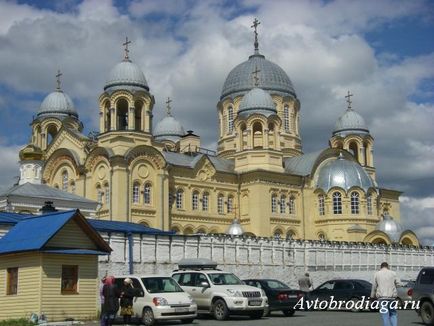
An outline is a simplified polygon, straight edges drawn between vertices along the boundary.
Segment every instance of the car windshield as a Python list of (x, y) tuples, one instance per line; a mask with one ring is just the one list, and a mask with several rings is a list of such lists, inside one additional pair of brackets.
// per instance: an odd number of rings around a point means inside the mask
[(208, 275), (211, 281), (214, 285), (240, 285), (244, 284), (240, 279), (233, 274), (225, 273), (210, 273)]
[(183, 291), (180, 287), (172, 278), (168, 277), (151, 277), (149, 278), (142, 278), (142, 281), (146, 289), (149, 293), (164, 293), (183, 292)]
[(285, 289), (290, 288), (287, 285), (277, 280), (267, 280), (265, 282), (269, 288), (274, 289)]

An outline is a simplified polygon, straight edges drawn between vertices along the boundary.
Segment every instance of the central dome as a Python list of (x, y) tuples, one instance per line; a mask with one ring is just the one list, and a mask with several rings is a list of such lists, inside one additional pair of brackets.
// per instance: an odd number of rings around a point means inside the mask
[(37, 114), (38, 117), (56, 116), (65, 117), (72, 116), (78, 118), (78, 114), (74, 107), (73, 103), (70, 97), (65, 93), (59, 89), (47, 95), (41, 104), (39, 110)]
[(111, 71), (108, 79), (105, 85), (104, 89), (105, 91), (123, 89), (127, 88), (133, 90), (144, 90), (149, 91), (149, 87), (146, 80), (145, 76), (142, 70), (135, 64), (128, 60), (124, 60), (116, 65)]
[(247, 93), (250, 90), (255, 87), (252, 76), (252, 72), (257, 68), (261, 71), (258, 75), (259, 79), (259, 87), (271, 93), (275, 93), (296, 98), (295, 90), (290, 79), (283, 69), (274, 63), (265, 59), (263, 55), (259, 54), (255, 54), (250, 56), (248, 60), (236, 66), (229, 74), (224, 83), (220, 99), (230, 96), (233, 97)]
[(259, 113), (268, 116), (272, 114), (277, 114), (277, 112), (273, 101), (269, 93), (259, 88), (255, 87), (246, 94), (241, 101), (239, 106), (238, 115), (243, 116), (247, 116), (254, 113)]

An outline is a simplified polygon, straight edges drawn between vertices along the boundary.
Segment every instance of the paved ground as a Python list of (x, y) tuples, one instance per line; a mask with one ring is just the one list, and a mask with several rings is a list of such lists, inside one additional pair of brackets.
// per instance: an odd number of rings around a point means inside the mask
[[(277, 312), (273, 313), (270, 317), (257, 320), (252, 320), (246, 317), (232, 317), (228, 320), (223, 322), (216, 321), (209, 317), (203, 316), (190, 325), (199, 326), (242, 326), (246, 325), (269, 326), (282, 326), (286, 325), (293, 326), (308, 326), (312, 325), (331, 326), (345, 325), (356, 326), (381, 326), (382, 322), (379, 313), (375, 312), (362, 312), (358, 313), (325, 311), (310, 311), (306, 312), (298, 312), (292, 317), (285, 317)], [(412, 326), (423, 325), (419, 316), (413, 311), (398, 311), (398, 321), (400, 326)], [(173, 325), (182, 325), (178, 322), (166, 322), (159, 324), (168, 326)], [(87, 324), (88, 325), (98, 325), (95, 323)]]

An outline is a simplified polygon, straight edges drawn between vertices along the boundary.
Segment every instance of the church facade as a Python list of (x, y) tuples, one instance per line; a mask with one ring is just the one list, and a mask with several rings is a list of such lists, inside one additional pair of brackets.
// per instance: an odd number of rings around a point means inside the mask
[(21, 171), (21, 182), (42, 183), (98, 202), (97, 218), (133, 222), (164, 230), (173, 230), (181, 234), (206, 233), (225, 233), (233, 223), (239, 223), (244, 233), (256, 236), (274, 236), (282, 238), (372, 242), (376, 243), (418, 245), (418, 239), (411, 230), (402, 230), (400, 223), (399, 191), (382, 188), (377, 184), (373, 153), (374, 140), (362, 117), (351, 107), (351, 94), (348, 94), (348, 108), (338, 119), (329, 139), (329, 147), (314, 153), (303, 153), (302, 149), (300, 113), (301, 105), (290, 79), (284, 70), (260, 53), (255, 26), (255, 44), (253, 54), (244, 62), (233, 68), (224, 82), (221, 96), (217, 104), (218, 143), (216, 152), (203, 149), (198, 135), (184, 129), (172, 114), (169, 99), (167, 103), (167, 116), (154, 125), (153, 114), (155, 99), (142, 70), (129, 59), (127, 39), (124, 60), (114, 66), (99, 98), (99, 133), (90, 137), (82, 133), (83, 127), (72, 101), (60, 86), (45, 98), (31, 124), (31, 142), (20, 151)]

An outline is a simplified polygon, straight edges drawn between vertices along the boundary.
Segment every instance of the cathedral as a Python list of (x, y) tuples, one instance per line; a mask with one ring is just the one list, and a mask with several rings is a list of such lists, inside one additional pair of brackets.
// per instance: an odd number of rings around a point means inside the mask
[(31, 140), (20, 152), (21, 175), (20, 184), (41, 184), (99, 203), (94, 217), (103, 220), (127, 221), (187, 235), (201, 233), (225, 233), (230, 230), (252, 236), (335, 241), (351, 241), (390, 244), (419, 245), (418, 239), (411, 230), (403, 230), (400, 221), (399, 191), (383, 188), (377, 184), (373, 150), (374, 140), (363, 118), (352, 106), (350, 91), (347, 96), (348, 106), (330, 129), (329, 147), (315, 153), (303, 153), (302, 146), (300, 112), (302, 107), (290, 78), (280, 66), (268, 60), (259, 50), (257, 29), (258, 21), (253, 23), (255, 40), (252, 54), (246, 60), (232, 69), (224, 82), (217, 106), (218, 145), (215, 151), (202, 148), (200, 137), (180, 124), (172, 112), (169, 98), (166, 103), (167, 109), (166, 117), (158, 122), (153, 121), (154, 97), (144, 73), (129, 57), (128, 38), (125, 44), (125, 58), (112, 68), (98, 100), (99, 132), (88, 137), (82, 133), (84, 127), (71, 99), (61, 87), (58, 74), (58, 87), (44, 99), (31, 125)]

